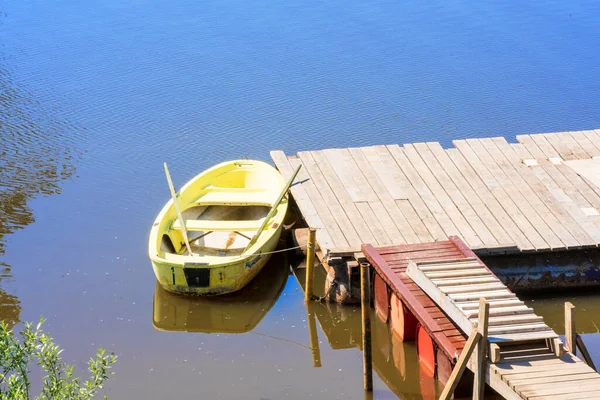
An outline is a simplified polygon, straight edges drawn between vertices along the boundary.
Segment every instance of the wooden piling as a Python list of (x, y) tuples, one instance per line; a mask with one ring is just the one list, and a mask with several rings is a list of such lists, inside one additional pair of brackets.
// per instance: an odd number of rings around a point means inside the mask
[(489, 309), (489, 303), (485, 298), (481, 298), (479, 308), (477, 331), (481, 334), (481, 338), (477, 344), (477, 350), (474, 362), (474, 374), (473, 399), (478, 400), (482, 400), (484, 396), (486, 363), (487, 350)]
[(575, 306), (569, 302), (565, 302), (565, 331), (566, 347), (568, 351), (575, 355), (576, 355), (576, 335), (575, 312)]
[(309, 228), (307, 247), (306, 264), (305, 296), (305, 301), (309, 301), (312, 300), (314, 293), (314, 266), (315, 254), (316, 232), (316, 228)]
[(372, 374), (371, 333), (370, 318), (370, 264), (366, 263), (362, 263), (360, 267), (361, 271), (361, 277), (360, 281), (361, 289), (362, 340), (363, 352), (364, 391), (373, 391)]

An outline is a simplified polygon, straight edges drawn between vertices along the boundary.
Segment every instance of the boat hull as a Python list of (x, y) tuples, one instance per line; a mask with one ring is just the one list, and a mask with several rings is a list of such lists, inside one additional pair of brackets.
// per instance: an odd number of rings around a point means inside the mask
[(272, 252), (277, 246), (281, 234), (282, 226), (271, 236), (258, 253), (220, 264), (203, 265), (194, 263), (194, 257), (188, 257), (189, 262), (181, 263), (164, 262), (152, 260), (153, 269), (159, 283), (166, 290), (180, 294), (210, 296), (225, 294), (237, 291), (246, 286), (263, 268), (270, 258)]

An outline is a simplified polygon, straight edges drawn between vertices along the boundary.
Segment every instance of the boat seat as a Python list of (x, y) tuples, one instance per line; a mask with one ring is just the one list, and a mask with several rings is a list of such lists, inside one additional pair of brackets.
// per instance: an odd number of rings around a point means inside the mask
[[(191, 219), (185, 220), (186, 228), (189, 231), (255, 231), (259, 229), (264, 219), (264, 218), (257, 220), (228, 221), (220, 220), (197, 220)], [(179, 223), (179, 219), (176, 219), (172, 226), (172, 230), (181, 230), (181, 224)]]
[(221, 205), (244, 206), (271, 206), (277, 198), (277, 193), (268, 190), (252, 191), (229, 190), (225, 191), (220, 190), (218, 191), (208, 191), (196, 200), (195, 204), (200, 206)]

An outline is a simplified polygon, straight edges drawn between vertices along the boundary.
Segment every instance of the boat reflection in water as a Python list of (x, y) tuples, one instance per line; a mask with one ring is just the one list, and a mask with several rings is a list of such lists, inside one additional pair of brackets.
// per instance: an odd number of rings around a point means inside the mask
[(275, 303), (283, 290), (290, 272), (286, 257), (276, 253), (259, 274), (245, 287), (240, 291), (230, 294), (208, 298), (173, 294), (163, 289), (157, 281), (156, 285), (153, 306), (153, 325), (157, 330), (171, 331), (217, 333), (243, 333), (248, 332), (255, 328)]

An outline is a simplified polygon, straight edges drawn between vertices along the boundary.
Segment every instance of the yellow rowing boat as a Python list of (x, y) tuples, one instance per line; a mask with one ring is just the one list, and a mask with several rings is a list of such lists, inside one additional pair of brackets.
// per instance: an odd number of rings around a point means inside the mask
[(149, 254), (157, 280), (168, 291), (185, 294), (214, 295), (238, 291), (255, 277), (267, 261), (278, 243), (288, 205), (285, 195), (293, 178), (286, 184), (279, 173), (271, 166), (261, 161), (237, 160), (219, 164), (201, 173), (184, 185), (179, 192), (175, 193), (165, 163), (165, 168), (173, 197), (166, 204), (158, 215), (151, 229), (149, 240)]

